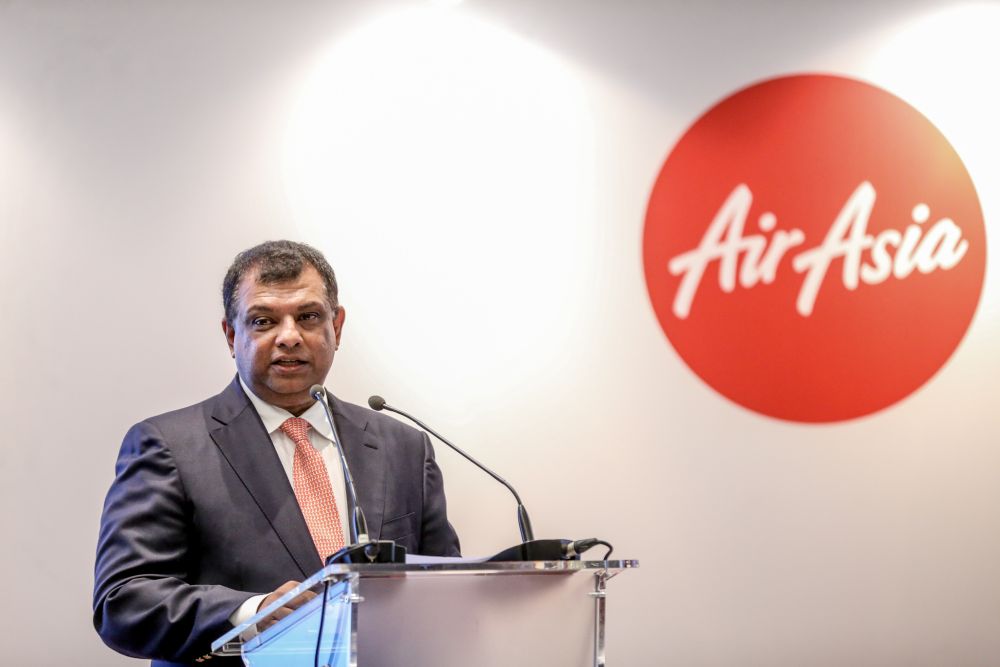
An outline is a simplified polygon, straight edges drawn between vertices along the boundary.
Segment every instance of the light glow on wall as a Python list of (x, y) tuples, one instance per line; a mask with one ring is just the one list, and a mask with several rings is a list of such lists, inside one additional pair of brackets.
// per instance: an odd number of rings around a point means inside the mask
[(336, 42), (308, 80), (290, 124), (284, 165), (287, 192), (302, 238), (315, 242), (327, 253), (339, 274), (349, 318), (345, 346), (361, 335), (381, 378), (408, 379), (430, 395), (446, 395), (456, 412), (490, 394), (513, 390), (530, 374), (533, 385), (556, 373), (567, 340), (595, 305), (588, 290), (594, 252), (593, 128), (584, 91), (572, 68), (550, 53), (459, 8), (429, 8), (386, 15)]
[(995, 3), (965, 3), (922, 15), (902, 24), (886, 38), (870, 64), (870, 75), (873, 80), (902, 97), (924, 113), (946, 136), (962, 157), (980, 190), (998, 180), (995, 156), (1000, 148), (1000, 137), (995, 110), (1000, 104), (1000, 87), (996, 83), (997, 64), (1000, 60), (1000, 7)]

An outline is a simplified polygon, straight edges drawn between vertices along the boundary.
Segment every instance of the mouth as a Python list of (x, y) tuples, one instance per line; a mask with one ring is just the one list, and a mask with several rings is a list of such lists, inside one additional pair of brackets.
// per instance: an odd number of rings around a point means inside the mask
[(271, 366), (283, 371), (294, 371), (303, 368), (309, 364), (303, 360), (295, 359), (278, 359), (271, 362)]

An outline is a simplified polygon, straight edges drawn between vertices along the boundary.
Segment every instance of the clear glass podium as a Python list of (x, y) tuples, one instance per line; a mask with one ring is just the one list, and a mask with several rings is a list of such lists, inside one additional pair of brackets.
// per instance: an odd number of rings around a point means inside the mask
[[(604, 667), (607, 581), (624, 570), (639, 567), (635, 560), (484, 562), (443, 562), (392, 564), (336, 564), (325, 567), (244, 624), (218, 638), (211, 647), (216, 656), (241, 656), (248, 667), (359, 667), (432, 666), (537, 664)], [(280, 622), (258, 633), (255, 623), (307, 589), (319, 594)]]

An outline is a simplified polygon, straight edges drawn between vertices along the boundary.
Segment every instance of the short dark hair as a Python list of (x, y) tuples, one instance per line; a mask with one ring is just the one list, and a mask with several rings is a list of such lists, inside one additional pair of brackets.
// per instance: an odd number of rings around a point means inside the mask
[(337, 281), (333, 270), (320, 251), (306, 244), (285, 240), (265, 242), (241, 252), (235, 257), (224, 278), (222, 289), (222, 296), (226, 320), (231, 326), (238, 310), (237, 291), (241, 282), (249, 273), (256, 272), (256, 280), (263, 284), (277, 284), (297, 279), (307, 264), (316, 269), (325, 284), (328, 302), (335, 313), (339, 309)]

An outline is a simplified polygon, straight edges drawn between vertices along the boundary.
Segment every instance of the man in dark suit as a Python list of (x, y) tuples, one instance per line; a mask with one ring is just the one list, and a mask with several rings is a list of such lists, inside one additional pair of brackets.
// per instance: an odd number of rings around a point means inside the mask
[[(222, 326), (239, 374), (222, 393), (194, 406), (148, 419), (134, 426), (125, 437), (103, 513), (95, 572), (94, 625), (108, 646), (128, 655), (155, 659), (153, 665), (188, 664), (209, 652), (210, 643), (319, 569), (328, 553), (343, 544), (347, 529), (342, 473), (320, 408), (309, 394), (309, 387), (325, 380), (342, 335), (345, 311), (338, 301), (334, 273), (320, 253), (303, 244), (282, 241), (266, 243), (238, 254), (223, 283), (225, 314)], [(331, 397), (332, 411), (373, 539), (392, 539), (412, 553), (459, 555), (458, 539), (447, 518), (442, 479), (427, 435), (395, 420)], [(303, 601), (297, 599), (274, 614), (267, 622), (278, 620)], [(306, 436), (288, 428), (298, 422)]]

